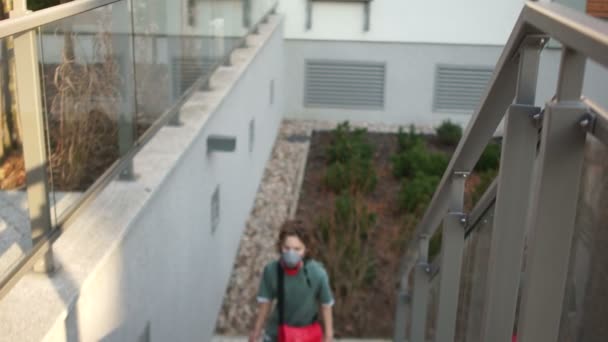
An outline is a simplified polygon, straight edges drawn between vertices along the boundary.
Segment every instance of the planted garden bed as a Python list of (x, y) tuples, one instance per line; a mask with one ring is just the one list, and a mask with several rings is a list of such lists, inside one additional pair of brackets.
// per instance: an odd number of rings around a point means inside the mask
[[(399, 262), (405, 247), (436, 188), (461, 135), (461, 127), (445, 122), (438, 130), (438, 135), (419, 135), (412, 128), (398, 133), (372, 133), (362, 129), (353, 129), (345, 122), (332, 131), (313, 132), (296, 218), (314, 228), (316, 244), (315, 256), (324, 263), (330, 275), (336, 300), (335, 313), (336, 332), (338, 336), (375, 337), (392, 337)], [(498, 144), (491, 144), (467, 184), (467, 206), (471, 207), (483, 192), (496, 173), (500, 149)], [(432, 254), (438, 253), (441, 236), (437, 235), (432, 244)]]

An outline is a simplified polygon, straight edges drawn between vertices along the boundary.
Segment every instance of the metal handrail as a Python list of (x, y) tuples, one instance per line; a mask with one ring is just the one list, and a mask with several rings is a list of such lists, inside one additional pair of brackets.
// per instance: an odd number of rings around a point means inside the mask
[[(414, 268), (418, 259), (418, 244), (421, 239), (427, 239), (435, 233), (448, 211), (454, 174), (468, 174), (473, 168), (504, 117), (507, 110), (514, 100), (517, 86), (519, 64), (518, 59), (521, 47), (529, 36), (541, 36), (545, 42), (549, 35), (571, 50), (581, 53), (604, 67), (608, 67), (608, 23), (554, 3), (526, 2), (498, 61), (492, 78), (476, 112), (470, 121), (455, 151), (424, 215), (407, 246), (401, 262), (399, 294), (406, 301), (398, 301), (397, 315), (405, 313), (398, 305), (404, 305), (410, 297), (409, 284), (409, 275)], [(601, 135), (608, 137), (608, 116), (605, 111), (593, 106), (591, 102), (586, 102), (593, 115), (594, 124), (588, 126)], [(398, 325), (404, 322), (396, 322), (395, 339), (400, 340), (404, 329)], [(421, 260), (426, 260), (426, 256), (422, 256)]]
[(28, 31), (47, 24), (83, 13), (114, 3), (124, 0), (78, 0), (34, 12), (27, 15), (0, 21), (0, 39), (23, 32)]
[[(415, 236), (433, 235), (447, 210), (452, 173), (457, 172), (469, 172), (473, 168), (503, 117), (507, 108), (511, 104), (514, 97), (517, 74), (517, 64), (514, 60), (519, 50), (520, 45), (526, 36), (551, 32), (553, 38), (572, 49), (585, 53), (589, 58), (608, 68), (608, 24), (598, 19), (589, 17), (554, 3), (527, 2), (526, 3), (498, 62), (495, 71), (479, 108), (469, 123), (460, 141), (436, 191), (422, 219), (415, 230)], [(417, 241), (411, 241), (408, 250), (415, 247)]]
[(608, 24), (598, 19), (589, 17), (554, 3), (527, 2), (524, 7), (513, 32), (497, 64), (496, 71), (494, 75), (478, 111), (470, 121), (426, 212), (418, 227), (417, 232), (432, 235), (443, 217), (443, 213), (447, 210), (448, 191), (452, 173), (458, 171), (471, 171), (499, 124), (507, 108), (511, 104), (515, 90), (516, 72), (517, 63), (513, 61), (519, 50), (520, 44), (527, 35), (551, 33), (552, 37), (574, 50), (579, 51), (598, 63), (608, 67)]

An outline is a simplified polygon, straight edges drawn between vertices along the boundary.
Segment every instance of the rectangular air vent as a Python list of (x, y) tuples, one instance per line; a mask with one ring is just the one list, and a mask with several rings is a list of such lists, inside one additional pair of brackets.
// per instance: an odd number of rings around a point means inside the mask
[(481, 99), (485, 92), (493, 73), (493, 68), (489, 67), (446, 65), (438, 65), (436, 69), (433, 110), (437, 112), (452, 112), (471, 113), (477, 108)]
[(305, 68), (305, 83), (304, 106), (309, 107), (330, 107), (354, 109), (384, 109), (386, 65), (382, 63), (372, 62), (307, 60)]

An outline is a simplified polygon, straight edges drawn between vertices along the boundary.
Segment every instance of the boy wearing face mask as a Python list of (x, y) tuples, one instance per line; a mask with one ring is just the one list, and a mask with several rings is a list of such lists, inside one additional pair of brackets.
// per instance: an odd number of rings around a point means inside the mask
[(277, 248), (280, 254), (279, 260), (273, 261), (266, 265), (264, 269), (258, 293), (259, 310), (254, 329), (250, 336), (249, 342), (258, 342), (262, 334), (263, 325), (266, 321), (264, 342), (278, 342), (279, 316), (279, 309), (275, 308), (267, 321), (273, 301), (277, 299), (279, 295), (280, 274), (282, 271), (283, 297), (283, 324), (295, 327), (304, 327), (318, 324), (318, 313), (321, 312), (324, 324), (323, 338), (314, 342), (333, 342), (333, 329), (332, 308), (334, 301), (330, 287), (327, 273), (321, 264), (310, 257), (310, 249), (311, 245), (307, 231), (300, 221), (287, 221), (282, 227), (277, 244)]

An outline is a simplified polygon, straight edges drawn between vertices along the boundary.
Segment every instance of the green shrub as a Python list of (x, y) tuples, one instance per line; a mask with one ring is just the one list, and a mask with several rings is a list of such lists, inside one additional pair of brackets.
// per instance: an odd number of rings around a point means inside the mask
[(432, 196), (439, 182), (439, 177), (433, 176), (422, 175), (416, 177), (411, 180), (407, 180), (402, 183), (400, 191), (398, 195), (398, 200), (399, 208), (411, 212), (426, 207)]
[(332, 278), (336, 296), (345, 305), (352, 297), (354, 291), (362, 289), (372, 285), (376, 276), (376, 264), (373, 251), (373, 246), (370, 242), (369, 238), (377, 222), (376, 214), (369, 211), (362, 196), (346, 193), (336, 197), (330, 214), (321, 216), (317, 221), (317, 227), (314, 231), (318, 256)]
[(449, 161), (446, 155), (442, 153), (429, 151), (424, 145), (417, 145), (407, 151), (402, 152), (392, 157), (393, 171), (394, 176), (398, 178), (407, 177), (415, 177), (423, 175), (432, 176), (441, 176), (447, 167)]
[(359, 158), (350, 160), (346, 164), (339, 162), (334, 163), (329, 166), (326, 172), (324, 181), (328, 189), (335, 193), (340, 193), (346, 190), (351, 190), (351, 192), (359, 192), (368, 193), (374, 190), (377, 183), (377, 177), (371, 160), (365, 160)]
[(501, 151), (501, 145), (497, 143), (489, 143), (486, 147), (475, 167), (475, 170), (481, 172), (485, 172), (490, 170), (494, 170), (498, 169), (500, 161)]
[(440, 143), (449, 146), (456, 146), (461, 138), (462, 136), (462, 129), (460, 125), (453, 123), (449, 120), (447, 120), (442, 122), (440, 126), (436, 128), (436, 132), (438, 139)]
[(336, 162), (331, 165), (328, 168), (325, 175), (325, 184), (332, 192), (339, 193), (346, 189), (350, 187), (351, 183), (351, 179), (350, 172), (347, 167), (347, 166), (340, 162)]
[(367, 159), (362, 159), (358, 158), (351, 161), (350, 166), (351, 175), (350, 177), (354, 191), (360, 190), (365, 193), (369, 193), (375, 189), (377, 182), (377, 178), (373, 164), (371, 160)]
[(358, 129), (352, 130), (348, 122), (342, 122), (336, 129), (332, 131), (332, 140), (330, 145), (326, 151), (326, 157), (329, 163), (330, 163), (325, 175), (325, 184), (332, 192), (339, 193), (347, 189), (353, 192), (360, 192), (369, 193), (375, 188), (377, 181), (377, 177), (372, 163), (373, 151), (373, 147), (367, 140), (367, 130), (363, 129)]
[(340, 123), (332, 132), (332, 140), (330, 145), (326, 151), (326, 156), (328, 163), (340, 162), (347, 163), (352, 159), (358, 158), (365, 159), (371, 159), (373, 155), (373, 147), (367, 140), (367, 129), (358, 129), (352, 130), (347, 120), (346, 122)]
[(414, 125), (409, 125), (409, 131), (405, 132), (402, 127), (399, 127), (398, 136), (397, 134), (398, 142), (398, 148), (400, 152), (406, 151), (419, 145), (423, 145), (423, 139), (420, 134), (416, 133)]

